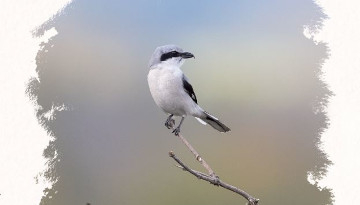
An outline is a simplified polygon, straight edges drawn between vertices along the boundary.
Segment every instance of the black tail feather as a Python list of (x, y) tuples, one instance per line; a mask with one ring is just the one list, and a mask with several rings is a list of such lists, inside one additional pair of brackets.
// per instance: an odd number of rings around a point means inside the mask
[(218, 120), (218, 119), (206, 112), (204, 112), (205, 116), (202, 118), (200, 119), (204, 120), (204, 121), (215, 129), (221, 132), (226, 132), (230, 131), (230, 128), (229, 128)]

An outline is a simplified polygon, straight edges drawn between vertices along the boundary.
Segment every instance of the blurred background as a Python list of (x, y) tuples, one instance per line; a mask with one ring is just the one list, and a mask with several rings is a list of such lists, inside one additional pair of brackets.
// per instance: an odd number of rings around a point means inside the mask
[[(317, 147), (319, 134), (326, 126), (326, 117), (321, 107), (330, 93), (318, 78), (320, 74), (319, 66), (326, 55), (326, 46), (316, 45), (303, 35), (303, 25), (316, 25), (323, 16), (312, 0), (238, 1), (160, 1), (115, 1), (75, 0), (63, 13), (44, 25), (38, 34), (54, 26), (59, 33), (38, 54), (37, 60), (39, 79), (33, 79), (29, 86), (29, 91), (41, 106), (37, 113), (40, 121), (55, 138), (43, 154), (48, 157), (50, 166), (46, 176), (57, 181), (51, 190), (46, 190), (42, 203), (48, 205), (84, 205), (88, 203), (95, 205), (118, 204), (124, 205), (153, 204), (209, 204), (245, 204), (245, 200), (238, 195), (201, 181), (175, 167), (175, 163), (167, 154), (171, 149), (186, 163), (197, 170), (204, 171), (183, 144), (163, 125), (167, 116), (154, 104), (147, 85), (148, 62), (155, 48), (167, 44), (176, 44), (197, 57), (187, 61), (182, 68), (193, 86), (200, 106), (219, 118), (233, 130), (229, 133), (223, 134), (188, 117), (183, 124), (182, 133), (202, 155), (222, 180), (247, 191), (260, 200), (260, 204), (290, 204), (294, 205), (330, 203), (330, 190), (320, 191), (306, 180), (310, 170), (319, 178), (329, 163)], [(64, 105), (69, 109), (62, 111), (54, 111), (54, 119), (47, 119), (42, 115), (54, 107)]]

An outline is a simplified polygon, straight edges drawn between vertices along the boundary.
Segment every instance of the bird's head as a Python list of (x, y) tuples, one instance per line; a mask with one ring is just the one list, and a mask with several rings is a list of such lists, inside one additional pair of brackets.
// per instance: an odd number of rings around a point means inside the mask
[(188, 52), (184, 52), (181, 48), (175, 45), (164, 45), (166, 46), (161, 46), (156, 48), (150, 60), (149, 65), (150, 69), (153, 66), (160, 64), (166, 64), (178, 66), (180, 67), (184, 62), (185, 59), (194, 57), (195, 58), (193, 54)]

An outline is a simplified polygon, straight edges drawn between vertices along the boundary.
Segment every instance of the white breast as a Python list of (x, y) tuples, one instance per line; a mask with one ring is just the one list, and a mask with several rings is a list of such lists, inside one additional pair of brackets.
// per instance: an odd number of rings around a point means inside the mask
[(185, 102), (187, 98), (186, 94), (183, 88), (182, 80), (183, 76), (183, 72), (177, 67), (173, 66), (164, 66), (158, 65), (157, 67), (150, 69), (148, 76), (148, 82), (151, 94), (156, 104), (166, 112), (172, 114), (181, 116), (187, 113), (184, 106), (187, 102)]

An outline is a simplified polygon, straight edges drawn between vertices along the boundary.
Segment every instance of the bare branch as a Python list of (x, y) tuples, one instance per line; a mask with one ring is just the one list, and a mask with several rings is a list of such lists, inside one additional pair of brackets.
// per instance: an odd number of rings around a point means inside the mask
[(215, 173), (207, 163), (199, 154), (186, 139), (187, 138), (184, 138), (180, 133), (177, 135), (188, 148), (194, 155), (197, 161), (201, 163), (208, 172), (210, 176), (212, 176), (216, 177)]
[[(192, 169), (186, 166), (181, 160), (177, 158), (173, 152), (169, 152), (169, 156), (175, 160), (180, 166), (176, 166), (190, 173), (200, 179), (207, 181), (216, 186), (219, 186), (234, 192), (242, 196), (246, 199), (248, 200), (248, 204), (251, 205), (257, 205), (259, 201), (260, 200), (253, 197), (244, 191), (236, 187), (226, 183), (222, 182), (219, 178), (203, 158), (201, 158), (199, 154), (185, 138), (179, 133), (177, 135), (188, 148), (194, 155), (197, 161), (201, 163), (206, 170), (208, 171), (209, 175), (203, 173)], [(171, 125), (175, 125), (175, 121), (171, 124)]]
[(253, 197), (244, 191), (236, 187), (226, 183), (220, 180), (218, 176), (215, 176), (207, 175), (203, 173), (192, 169), (186, 166), (181, 160), (177, 158), (175, 154), (171, 151), (170, 153), (169, 151), (169, 156), (175, 160), (180, 166), (177, 166), (180, 168), (190, 173), (200, 179), (207, 181), (216, 186), (219, 186), (234, 192), (242, 196), (246, 199), (247, 199), (249, 204), (252, 205), (257, 205), (259, 201), (260, 200)]

